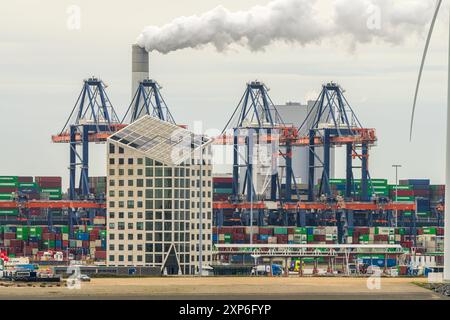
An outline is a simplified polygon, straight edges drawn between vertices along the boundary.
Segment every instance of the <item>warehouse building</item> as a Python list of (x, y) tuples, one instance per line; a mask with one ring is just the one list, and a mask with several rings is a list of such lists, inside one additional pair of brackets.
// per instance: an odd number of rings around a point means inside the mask
[(108, 234), (107, 259), (108, 266), (147, 266), (160, 267), (162, 273), (173, 274), (195, 274), (199, 272), (201, 261), (204, 266), (211, 264), (212, 236), (212, 170), (209, 141), (185, 129), (149, 116), (145, 116), (108, 138), (107, 162), (108, 178), (107, 229)]

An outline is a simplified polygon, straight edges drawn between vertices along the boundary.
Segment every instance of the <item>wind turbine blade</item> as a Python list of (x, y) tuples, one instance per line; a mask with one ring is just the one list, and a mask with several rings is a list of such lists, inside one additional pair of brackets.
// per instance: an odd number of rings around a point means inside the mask
[(417, 99), (421, 81), (422, 75), (423, 70), (431, 39), (434, 29), (435, 24), (442, 2), (442, 0), (437, 0), (437, 4), (436, 8), (430, 28), (427, 38), (427, 39), (422, 59), (420, 68), (416, 87), (415, 92), (414, 101), (412, 111), (411, 121), (410, 128), (410, 142), (412, 139), (413, 129), (415, 112), (416, 108)]

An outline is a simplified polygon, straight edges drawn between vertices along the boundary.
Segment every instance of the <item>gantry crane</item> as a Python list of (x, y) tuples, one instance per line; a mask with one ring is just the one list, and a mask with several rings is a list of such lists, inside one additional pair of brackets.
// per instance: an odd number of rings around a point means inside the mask
[[(102, 80), (94, 77), (84, 80), (83, 86), (75, 105), (69, 117), (60, 133), (51, 137), (54, 143), (68, 143), (70, 147), (70, 161), (69, 168), (70, 172), (69, 197), (70, 201), (94, 199), (90, 196), (89, 175), (89, 143), (105, 143), (108, 137), (112, 134), (125, 127), (125, 125), (120, 123), (119, 119), (105, 91), (106, 87)], [(77, 223), (77, 211), (70, 207), (69, 214), (69, 226), (72, 233), (73, 225)], [(76, 187), (76, 176), (77, 168), (80, 168), (79, 187), (77, 191)], [(92, 220), (95, 214), (94, 210), (88, 210), (88, 221)], [(81, 147), (81, 152), (76, 148)]]
[[(393, 210), (406, 211), (415, 210), (415, 203), (394, 203), (368, 197), (370, 177), (368, 169), (369, 148), (378, 141), (374, 129), (363, 128), (346, 99), (340, 86), (334, 83), (324, 84), (319, 98), (299, 128), (284, 124), (267, 93), (267, 88), (261, 82), (252, 82), (247, 85), (247, 89), (222, 134), (214, 142), (220, 145), (233, 145), (233, 187), (231, 200), (227, 202), (215, 202), (214, 207), (219, 227), (223, 221), (223, 210), (235, 210), (247, 214), (249, 210), (256, 210), (258, 225), (263, 225), (264, 212), (282, 214), (282, 225), (289, 225), (289, 216), (293, 216), (297, 226), (306, 226), (306, 215), (331, 213), (333, 222), (338, 223), (341, 241), (344, 233), (344, 227), (353, 227), (353, 212), (368, 212), (369, 219), (381, 212), (387, 216), (387, 223), (391, 224)], [(271, 145), (273, 160), (269, 197), (256, 197), (253, 178), (254, 164), (250, 161), (253, 157), (253, 145), (266, 144)], [(302, 202), (298, 196), (295, 201), (292, 196), (297, 187), (292, 166), (293, 147), (306, 147), (309, 157), (308, 202)], [(338, 197), (331, 192), (330, 181), (330, 148), (346, 146), (346, 184), (345, 197)], [(356, 192), (353, 168), (361, 169), (362, 181), (360, 195)], [(285, 188), (283, 194), (281, 189), (282, 169), (275, 158), (283, 158), (285, 162)], [(322, 169), (318, 193), (314, 193), (316, 168)], [(361, 167), (354, 167), (353, 159), (360, 159)], [(323, 148), (323, 157), (318, 155), (318, 148)], [(245, 150), (240, 152), (239, 146), (245, 146)], [(245, 176), (239, 171), (245, 168)]]
[(121, 123), (132, 123), (144, 115), (149, 115), (170, 123), (175, 124), (176, 123), (164, 99), (160, 92), (161, 87), (155, 80), (147, 79), (140, 82), (138, 88), (126, 113)]

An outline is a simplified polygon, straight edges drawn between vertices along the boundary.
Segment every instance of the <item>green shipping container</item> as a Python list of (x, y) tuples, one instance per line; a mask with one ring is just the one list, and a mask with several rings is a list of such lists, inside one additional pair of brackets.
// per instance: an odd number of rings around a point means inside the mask
[(0, 193), (0, 201), (11, 201), (13, 198), (11, 193)]
[(29, 182), (19, 182), (18, 185), (18, 187), (27, 188), (36, 188), (38, 187), (37, 183)]
[(19, 212), (19, 210), (17, 209), (7, 209), (3, 210), (4, 209), (0, 210), (0, 216), (18, 216)]
[(414, 202), (415, 200), (414, 196), (398, 196), (397, 199), (400, 202)]
[(0, 182), (0, 187), (11, 188), (16, 188), (17, 186), (17, 182)]
[(287, 235), (288, 233), (288, 232), (287, 228), (281, 228), (278, 227), (274, 228), (274, 235)]
[(221, 194), (230, 194), (232, 193), (232, 189), (230, 188), (214, 188), (213, 191), (214, 193)]
[(389, 185), (389, 189), (392, 190), (413, 190), (413, 187), (410, 185), (397, 185), (399, 186), (393, 185)]
[(307, 233), (307, 229), (303, 227), (299, 228), (295, 228), (295, 234), (305, 234)]
[(0, 176), (0, 182), (13, 182), (17, 183), (18, 181), (18, 176)]
[(427, 227), (422, 229), (423, 233), (423, 234), (436, 235), (437, 231), (437, 229), (433, 227)]
[(360, 235), (359, 238), (360, 241), (369, 241), (369, 235)]

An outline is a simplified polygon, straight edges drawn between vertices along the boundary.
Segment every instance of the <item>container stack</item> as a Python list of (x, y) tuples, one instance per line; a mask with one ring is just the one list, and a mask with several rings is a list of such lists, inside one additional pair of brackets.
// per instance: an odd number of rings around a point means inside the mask
[[(385, 179), (372, 179), (368, 181), (368, 190), (369, 196), (387, 197), (389, 196), (388, 181)], [(346, 179), (330, 179), (330, 185), (332, 194), (344, 196), (346, 189)], [(362, 196), (361, 189), (361, 179), (355, 179), (354, 181), (352, 193), (356, 196)]]
[[(256, 244), (337, 244), (337, 227), (310, 227), (306, 228), (286, 227), (253, 227), (253, 243)], [(220, 228), (214, 228), (213, 233), (213, 242), (221, 244), (243, 244), (250, 243), (250, 239), (252, 232), (251, 227), (224, 227)]]
[[(253, 244), (338, 244), (338, 231), (336, 227), (253, 227)], [(348, 235), (345, 241), (348, 244), (400, 244), (404, 249), (408, 250), (414, 247), (414, 242), (413, 235), (409, 234), (409, 228), (373, 227), (356, 227), (348, 229)], [(418, 234), (416, 243), (417, 253), (436, 253), (443, 252), (443, 240), (444, 228), (424, 227), (417, 229)], [(225, 227), (219, 228), (215, 227), (213, 230), (213, 239), (214, 243), (225, 244), (246, 244), (250, 243), (250, 227)]]
[(106, 256), (106, 231), (104, 227), (79, 226), (75, 230), (75, 239), (69, 239), (69, 226), (55, 226), (52, 231), (46, 226), (0, 226), (0, 247), (11, 257), (17, 257), (24, 256), (33, 257), (38, 256), (47, 251), (68, 251), (80, 259), (83, 256), (90, 255), (100, 261), (105, 260)]
[(213, 200), (216, 201), (227, 201), (228, 199), (232, 194), (232, 177), (213, 177)]
[(443, 202), (445, 199), (445, 185), (430, 185), (430, 202), (433, 204), (437, 204)]
[(18, 190), (18, 177), (16, 176), (0, 176), (0, 201), (11, 201), (13, 198), (13, 193), (16, 193)]
[(94, 194), (95, 195), (106, 195), (107, 190), (106, 183), (107, 180), (106, 177), (102, 176), (103, 177), (89, 177), (90, 193)]
[[(430, 181), (429, 179), (410, 179), (406, 180), (400, 180), (400, 186), (410, 186), (410, 193), (413, 195), (409, 197), (410, 201), (414, 201), (418, 198), (430, 199), (431, 192)], [(421, 210), (417, 212), (417, 216), (422, 217), (429, 217), (431, 214), (431, 209), (427, 203), (427, 208)]]
[(35, 177), (35, 181), (37, 185), (39, 188), (41, 196), (41, 199), (45, 199), (48, 197), (49, 200), (61, 200), (62, 198), (62, 181), (61, 177)]

